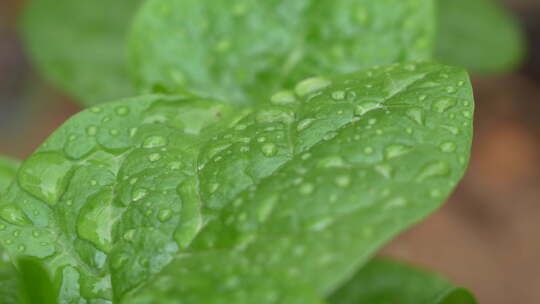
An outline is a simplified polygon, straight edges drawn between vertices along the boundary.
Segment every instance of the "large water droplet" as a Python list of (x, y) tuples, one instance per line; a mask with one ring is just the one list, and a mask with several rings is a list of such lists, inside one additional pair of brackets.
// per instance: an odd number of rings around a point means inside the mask
[(281, 91), (274, 94), (271, 98), (271, 102), (274, 104), (280, 105), (284, 104), (288, 104), (296, 102), (296, 97), (292, 91), (285, 90), (287, 91)]
[(55, 204), (64, 192), (68, 182), (69, 175), (68, 173), (72, 167), (72, 163), (59, 153), (53, 152), (35, 154), (24, 162), (19, 172), (19, 182), (21, 187), (30, 193), (51, 205)]
[(77, 233), (80, 238), (87, 240), (94, 244), (101, 251), (108, 253), (111, 249), (112, 235), (112, 229), (117, 217), (116, 210), (112, 203), (113, 195), (112, 191), (109, 190), (98, 193), (89, 199), (81, 211), (77, 220)]
[(447, 163), (440, 161), (435, 161), (431, 163), (430, 163), (424, 167), (418, 175), (417, 178), (418, 181), (423, 181), (430, 178), (446, 176), (450, 173), (450, 169)]
[(341, 188), (345, 188), (349, 186), (351, 182), (351, 179), (349, 175), (341, 175), (337, 177), (336, 176), (335, 182), (337, 186)]
[(0, 207), (0, 217), (4, 220), (12, 224), (22, 226), (31, 224), (29, 220), (21, 209), (17, 206), (13, 204), (9, 204)]
[(315, 120), (316, 119), (310, 118), (306, 119), (305, 119), (299, 122), (297, 126), (297, 131), (301, 131), (309, 127)]
[(327, 87), (331, 85), (331, 83), (329, 80), (319, 77), (313, 77), (315, 78), (310, 78), (305, 80), (301, 82), (296, 85), (295, 90), (296, 94), (301, 97), (314, 93)]

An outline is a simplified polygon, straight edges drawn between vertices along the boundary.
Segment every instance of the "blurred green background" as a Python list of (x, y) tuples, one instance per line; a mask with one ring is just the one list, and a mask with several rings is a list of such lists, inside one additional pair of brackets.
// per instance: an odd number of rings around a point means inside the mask
[[(401, 258), (438, 271), (450, 277), (456, 283), (471, 288), (478, 296), (481, 303), (503, 304), (514, 303), (540, 303), (540, 243), (537, 238), (540, 229), (540, 0), (504, 0), (505, 3), (522, 22), (527, 34), (529, 54), (524, 66), (516, 72), (502, 76), (486, 78), (473, 77), (477, 104), (475, 139), (470, 169), (465, 179), (446, 206), (422, 224), (409, 231), (387, 246), (382, 254)], [(22, 46), (16, 27), (16, 20), (25, 1), (21, 0), (0, 0), (0, 154), (21, 158), (25, 158), (54, 130), (66, 119), (82, 108), (43, 81), (34, 71)]]

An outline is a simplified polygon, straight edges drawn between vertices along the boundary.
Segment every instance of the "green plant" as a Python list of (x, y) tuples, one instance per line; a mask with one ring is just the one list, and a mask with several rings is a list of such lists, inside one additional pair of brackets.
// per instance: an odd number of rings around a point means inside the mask
[[(91, 107), (68, 120), (17, 170), (9, 161), (0, 180), (2, 186), (15, 179), (0, 195), (0, 237), (17, 270), (7, 262), (1, 265), (7, 283), (0, 288), (6, 303), (33, 302), (28, 280), (33, 272), (58, 303), (384, 303), (400, 298), (401, 303), (476, 303), (471, 294), (436, 276), (392, 261), (371, 259), (382, 245), (438, 208), (460, 180), (467, 166), (472, 136), (473, 96), (468, 76), (465, 70), (431, 62), (435, 39), (435, 5), (431, 0), (341, 1), (242, 1), (148, 0), (139, 8), (137, 3), (117, 0), (112, 7), (84, 1), (33, 0), (23, 18), (24, 33), (33, 57), (46, 76)], [(129, 80), (123, 40), (136, 9), (129, 45), (133, 87)], [(144, 95), (96, 105), (101, 101), (137, 93)], [(75, 51), (67, 47), (70, 38), (81, 42)], [(50, 35), (58, 35), (59, 43), (51, 47)]]

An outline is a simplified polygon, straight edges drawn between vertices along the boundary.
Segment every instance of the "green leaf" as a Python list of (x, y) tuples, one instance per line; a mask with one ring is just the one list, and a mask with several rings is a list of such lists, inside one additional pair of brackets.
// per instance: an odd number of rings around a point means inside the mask
[(402, 304), (476, 304), (474, 297), (467, 290), (455, 286), (439, 275), (409, 266), (403, 263), (384, 258), (376, 258), (362, 268), (349, 280), (328, 298), (329, 304), (358, 304), (362, 303), (377, 304), (397, 303)]
[(436, 57), (446, 63), (465, 67), (475, 73), (484, 74), (491, 74), (507, 72), (518, 67), (525, 55), (525, 46), (524, 35), (517, 20), (496, 0), (438, 0), (438, 37), (436, 45)]
[[(3, 248), (0, 245), (0, 304), (18, 304), (18, 296), (17, 292), (18, 288), (17, 273), (7, 254), (5, 253)], [(1, 200), (3, 193), (7, 188), (10, 183), (14, 180), (19, 164), (17, 161), (8, 158), (0, 157), (0, 200)], [(6, 229), (5, 225), (0, 224), (0, 230)]]
[(40, 262), (34, 259), (24, 257), (18, 260), (18, 268), (20, 273), (19, 278), (21, 299), (20, 304), (53, 304), (57, 303), (55, 295), (55, 289), (47, 271)]
[(472, 94), (466, 73), (458, 69), (429, 64), (389, 66), (326, 80), (309, 80), (312, 90), (306, 88), (296, 102), (260, 108), (217, 136), (202, 152), (199, 162), (200, 190), (206, 224), (192, 244), (177, 255), (176, 259), (147, 285), (129, 295), (123, 303), (173, 303), (176, 298), (186, 303), (314, 303), (294, 293), (294, 286), (311, 286), (321, 298), (329, 294), (386, 242), (404, 229), (418, 222), (440, 205), (462, 176), (467, 162), (471, 140)]
[(80, 299), (123, 301), (127, 303), (164, 303), (181, 300), (185, 303), (318, 303), (389, 239), (426, 216), (438, 207), (463, 175), (469, 156), (473, 102), (467, 74), (463, 70), (432, 64), (407, 64), (382, 67), (328, 79), (309, 79), (298, 84), (296, 92), (279, 93), (271, 102), (251, 110), (231, 111), (226, 105), (191, 96), (147, 96), (91, 108), (75, 116), (59, 129), (20, 168), (18, 178), (0, 204), (0, 222), (8, 227), (0, 233), (0, 238), (13, 240), (7, 248), (12, 256), (21, 255), (17, 246), (24, 245), (24, 254), (42, 259), (60, 289), (58, 297), (68, 302)]
[(87, 106), (132, 95), (134, 91), (127, 69), (125, 51), (125, 42), (131, 19), (142, 0), (117, 0), (113, 1), (103, 0), (92, 1), (82, 0), (30, 0), (24, 12), (21, 21), (21, 30), (29, 53), (33, 61), (45, 78), (76, 99), (82, 104)]
[(135, 20), (130, 42), (131, 60), (137, 86), (145, 91), (188, 89), (202, 96), (210, 96), (239, 105), (251, 105), (265, 102), (267, 97), (281, 89), (292, 89), (295, 82), (314, 75), (336, 75), (382, 64), (431, 59), (434, 28), (434, 11), (432, 0), (348, 0), (326, 1), (304, 0), (291, 1), (277, 0), (264, 1), (250, 0), (218, 1), (178, 0), (151, 0), (146, 2)]
[(209, 126), (220, 128), (215, 122), (229, 116), (230, 109), (219, 103), (186, 96), (160, 96), (156, 95), (130, 99), (91, 108), (72, 117), (44, 143), (20, 168), (17, 183), (12, 184), (0, 202), (0, 224), (7, 226), (0, 234), (12, 258), (23, 255), (37, 258), (42, 261), (49, 272), (55, 275), (54, 279), (59, 299), (67, 303), (83, 301), (104, 301), (113, 299), (113, 292), (128, 289), (146, 279), (168, 262), (178, 248), (174, 240), (176, 229), (180, 231), (179, 236), (184, 240), (192, 238), (201, 225), (200, 204), (197, 191), (196, 162), (197, 142), (208, 139), (200, 133)]

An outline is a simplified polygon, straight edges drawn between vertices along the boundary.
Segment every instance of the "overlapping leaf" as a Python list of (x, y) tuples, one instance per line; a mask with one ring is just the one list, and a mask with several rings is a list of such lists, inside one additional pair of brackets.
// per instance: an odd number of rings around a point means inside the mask
[(142, 8), (135, 21), (130, 46), (133, 70), (138, 87), (148, 91), (186, 88), (203, 96), (207, 95), (240, 105), (252, 105), (261, 102), (278, 89), (291, 88), (294, 83), (312, 75), (335, 75), (354, 71), (375, 65), (418, 60), (426, 60), (431, 58), (434, 29), (434, 12), (432, 0), (349, 0), (327, 1), (301, 0), (295, 1), (273, 0), (269, 1), (245, 0), (224, 1), (218, 0), (205, 1), (191, 0), (150, 0)]
[(29, 52), (34, 62), (44, 76), (50, 81), (85, 105), (89, 106), (102, 102), (130, 96), (135, 92), (127, 71), (125, 47), (128, 29), (131, 24), (131, 19), (142, 0), (117, 0), (113, 1), (103, 0), (30, 0), (22, 17), (22, 34)]
[(523, 34), (516, 19), (496, 0), (438, 0), (438, 28), (436, 48), (436, 57), (446, 63), (464, 67), (476, 73), (483, 74), (488, 74), (505, 72), (515, 68), (519, 65), (525, 54), (524, 39)]
[(384, 258), (385, 259), (378, 258), (365, 265), (359, 272), (344, 285), (331, 295), (328, 299), (328, 304), (360, 304), (364, 303), (375, 304), (397, 303), (404, 304), (475, 304), (477, 303), (472, 295), (464, 289), (453, 285), (444, 278), (440, 276), (399, 262)]

